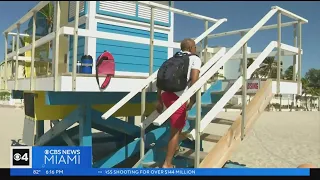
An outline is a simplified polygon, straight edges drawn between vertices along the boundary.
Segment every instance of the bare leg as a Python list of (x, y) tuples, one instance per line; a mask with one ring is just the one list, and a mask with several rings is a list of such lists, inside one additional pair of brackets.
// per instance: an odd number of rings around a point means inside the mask
[(170, 138), (168, 146), (167, 153), (165, 161), (163, 165), (163, 168), (171, 168), (173, 167), (172, 162), (173, 157), (177, 149), (179, 141), (179, 136), (181, 132), (181, 129), (177, 129), (172, 127), (170, 129)]

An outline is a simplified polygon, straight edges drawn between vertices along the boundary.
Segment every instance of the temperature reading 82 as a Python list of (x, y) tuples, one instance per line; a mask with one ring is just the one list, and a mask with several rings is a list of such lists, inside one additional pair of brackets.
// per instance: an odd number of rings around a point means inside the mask
[(39, 175), (41, 171), (42, 170), (33, 170), (33, 174), (35, 174)]

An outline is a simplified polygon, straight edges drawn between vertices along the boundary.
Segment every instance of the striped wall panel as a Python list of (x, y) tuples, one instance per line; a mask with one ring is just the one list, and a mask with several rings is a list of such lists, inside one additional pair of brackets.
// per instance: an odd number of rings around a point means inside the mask
[[(116, 65), (116, 71), (141, 72), (145, 73), (149, 72), (149, 45), (142, 44), (129, 42), (120, 41), (104, 39), (99, 39), (98, 37), (96, 48), (96, 57), (97, 57), (106, 50), (112, 53), (115, 59)], [(100, 23), (98, 23), (97, 28), (98, 31), (114, 33), (128, 35), (137, 37), (150, 38), (149, 31), (131, 28), (112, 25)], [(154, 70), (155, 72), (168, 57), (168, 48), (164, 47), (154, 46)], [(155, 39), (167, 41), (168, 39), (168, 34), (159, 33), (155, 32)]]
[(100, 1), (99, 9), (103, 11), (114, 12), (112, 13), (117, 13), (130, 16), (136, 16), (136, 5), (134, 2), (126, 1)]
[[(137, 21), (143, 22), (150, 23), (150, 19), (151, 9), (148, 7), (141, 5), (138, 4), (133, 1), (97, 1), (97, 14), (105, 15), (110, 16)], [(170, 13), (167, 11), (156, 9), (155, 10), (155, 24), (157, 25), (166, 26), (170, 26)], [(169, 1), (154, 1), (155, 3), (159, 3), (163, 5), (169, 5)]]
[[(167, 11), (156, 9), (155, 9), (154, 13), (155, 21), (166, 23), (169, 23), (169, 12)], [(138, 17), (150, 20), (151, 14), (151, 8), (143, 5), (138, 5)], [(159, 1), (155, 3), (158, 3), (169, 6), (168, 5), (168, 1)]]
[[(72, 22), (75, 16), (75, 11), (76, 1), (69, 1), (69, 11), (68, 15), (69, 23), (71, 20)], [(79, 4), (79, 15), (80, 17), (84, 15), (86, 12), (86, 1), (80, 1)]]

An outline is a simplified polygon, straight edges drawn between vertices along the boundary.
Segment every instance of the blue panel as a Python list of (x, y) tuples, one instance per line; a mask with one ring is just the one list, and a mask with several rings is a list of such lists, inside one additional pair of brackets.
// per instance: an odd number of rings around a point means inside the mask
[[(96, 56), (98, 56), (105, 51), (111, 52), (114, 56), (116, 64), (116, 71), (142, 72), (149, 72), (149, 63), (150, 49), (149, 45), (129, 42), (111, 40), (103, 39), (97, 39), (97, 43)], [(99, 23), (98, 24), (98, 31), (108, 32), (138, 37), (147, 38), (151, 37), (149, 31), (138, 29), (124, 27)], [(168, 57), (168, 48), (164, 47), (154, 46), (154, 70), (155, 72)], [(155, 39), (167, 41), (169, 36), (166, 34), (156, 32), (154, 35)]]
[[(118, 13), (111, 12), (105, 11), (99, 9), (100, 1), (97, 1), (96, 6), (97, 11), (96, 13), (98, 14), (110, 16), (126, 19), (133, 20), (133, 21), (137, 21), (141, 22), (150, 23), (150, 20), (138, 17), (138, 5), (136, 5), (136, 12), (135, 16), (131, 16)], [(158, 25), (163, 26), (170, 27), (171, 23), (171, 13), (168, 13), (169, 17), (169, 23), (165, 23), (157, 21), (155, 21), (155, 24)], [(169, 1), (169, 6), (171, 6), (171, 1)]]
[(44, 121), (42, 120), (37, 120), (36, 123), (36, 139), (39, 140), (40, 138), (44, 133)]
[(81, 109), (78, 107), (56, 125), (51, 129), (48, 131), (43, 135), (40, 138), (40, 139), (34, 144), (38, 146), (38, 145), (42, 146), (48, 143), (60, 134), (59, 132), (65, 132), (66, 130), (67, 129), (75, 123), (81, 118), (83, 118), (79, 115), (81, 115)]
[(84, 117), (79, 120), (79, 136), (80, 146), (92, 146), (92, 134), (91, 123), (92, 113), (90, 105), (82, 105), (82, 111), (86, 112), (85, 113)]
[(131, 124), (135, 124), (135, 116), (129, 116), (128, 119), (128, 123)]
[[(79, 61), (84, 54), (85, 44), (85, 37), (78, 37), (78, 42), (77, 57)], [(69, 45), (69, 72), (72, 72), (73, 58), (73, 36), (70, 36)], [(78, 28), (84, 29), (86, 28), (86, 24), (82, 24), (78, 26), (80, 27)]]
[[(102, 53), (106, 50), (108, 51), (114, 56), (116, 64), (119, 63), (131, 63), (143, 65), (149, 65), (149, 51), (147, 50), (143, 50), (134, 48), (130, 48), (122, 47), (124, 48), (112, 46), (102, 46), (98, 45), (97, 50), (97, 54), (101, 54)], [(161, 65), (167, 58), (167, 52), (154, 52), (154, 56), (158, 58), (154, 58), (154, 65), (161, 66)], [(120, 48), (123, 51), (119, 51)]]
[(100, 131), (105, 132), (114, 136), (118, 138), (123, 139), (125, 137), (124, 134), (120, 133), (120, 132), (107, 127), (108, 126), (105, 126), (101, 124), (95, 123), (94, 119), (92, 117), (92, 128), (93, 128)]
[[(159, 139), (157, 141), (154, 147), (145, 153), (145, 155), (142, 161), (143, 162), (139, 164), (138, 168), (142, 168), (142, 163), (150, 162), (154, 162), (153, 161), (157, 163), (157, 165), (161, 167), (165, 159), (166, 153), (166, 151), (164, 151), (164, 148), (166, 148), (169, 140), (169, 131), (166, 131), (168, 132)], [(173, 164), (180, 168), (183, 167), (192, 167), (193, 165), (193, 161), (191, 161), (185, 158), (181, 157), (174, 157), (173, 160)], [(188, 148), (191, 148), (191, 150), (194, 146), (194, 142), (192, 142), (188, 144)], [(187, 144), (179, 142), (180, 146), (187, 147), (182, 145), (185, 144)]]
[[(220, 90), (222, 86), (222, 82), (223, 81), (219, 80), (217, 81), (209, 87), (209, 88), (201, 97), (201, 103), (204, 104), (210, 104), (212, 103), (211, 94), (212, 91)], [(194, 105), (190, 111), (189, 110), (188, 116), (191, 117), (195, 117), (196, 115), (196, 106)], [(202, 109), (202, 114), (206, 113), (205, 111), (204, 113)]]
[(134, 125), (135, 124), (131, 124), (117, 118), (111, 117), (106, 120), (102, 120), (101, 117), (104, 114), (100, 112), (92, 109), (92, 121), (97, 124), (100, 124), (109, 128), (120, 132), (131, 136), (136, 137), (140, 136), (140, 129), (139, 127)]
[(23, 94), (24, 96), (24, 91), (16, 90), (12, 90), (11, 94), (11, 98), (14, 99), (23, 99), (24, 98)]
[[(79, 14), (79, 18), (80, 17), (84, 15), (87, 14), (88, 8), (88, 3), (86, 0), (84, 3), (84, 11)], [(70, 18), (70, 13), (69, 15), (70, 9), (70, 2), (69, 0), (68, 7), (68, 22), (70, 22), (74, 20), (74, 17)]]
[[(123, 161), (128, 157), (132, 156), (140, 151), (140, 138), (132, 142), (120, 149), (118, 151), (111, 155), (94, 164), (93, 167), (108, 168), (114, 167), (116, 165)], [(157, 142), (157, 140), (163, 136), (163, 134), (167, 132), (167, 128), (163, 127), (152, 131), (145, 135), (145, 145)]]
[[(68, 105), (89, 104), (114, 104), (118, 102), (125, 96), (130, 92), (108, 92), (104, 93), (98, 92), (76, 92), (72, 91), (68, 92), (59, 92), (49, 91), (45, 93), (45, 103), (48, 105)], [(155, 102), (157, 99), (157, 93), (155, 92), (147, 92), (146, 95), (146, 102), (149, 103)], [(129, 103), (136, 104), (140, 104), (141, 100), (141, 93), (139, 92), (132, 98), (127, 102)]]
[[(130, 43), (122, 41), (111, 40), (103, 39), (97, 39), (97, 45), (104, 46), (108, 46), (106, 47), (113, 46), (119, 48), (130, 48), (140, 50), (147, 50), (149, 53), (150, 48), (149, 45), (137, 43)], [(154, 52), (164, 52), (166, 53), (168, 48), (164, 47), (156, 46), (154, 46)], [(105, 50), (107, 49), (102, 48)]]

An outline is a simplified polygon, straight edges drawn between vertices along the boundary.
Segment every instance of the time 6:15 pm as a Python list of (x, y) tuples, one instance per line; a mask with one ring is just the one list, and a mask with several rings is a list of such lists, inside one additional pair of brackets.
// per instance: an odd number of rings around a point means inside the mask
[(63, 170), (46, 170), (45, 173), (46, 171), (46, 175), (62, 175), (63, 174)]

